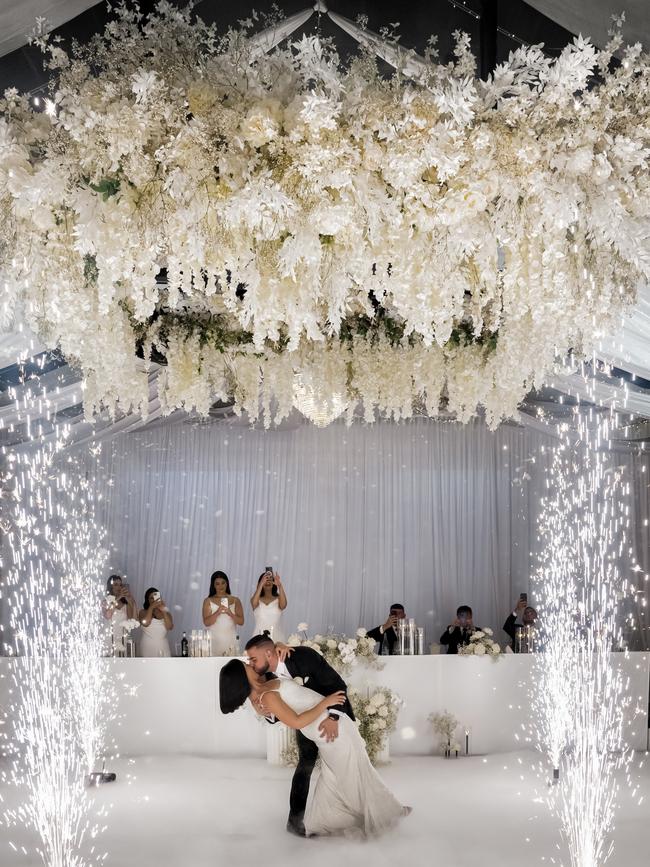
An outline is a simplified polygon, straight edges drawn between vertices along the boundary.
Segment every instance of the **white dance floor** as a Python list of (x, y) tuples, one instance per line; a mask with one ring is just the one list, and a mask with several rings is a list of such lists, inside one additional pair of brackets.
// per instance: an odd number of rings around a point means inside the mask
[[(522, 862), (532, 865), (569, 864), (554, 819), (541, 801), (541, 783), (532, 769), (533, 753), (521, 752), (496, 756), (452, 759), (413, 757), (398, 758), (380, 772), (401, 800), (414, 806), (414, 811), (392, 835), (365, 843), (335, 838), (299, 839), (285, 833), (290, 770), (271, 767), (262, 759), (224, 759), (170, 756), (120, 760), (113, 768), (119, 772), (119, 781), (93, 792), (96, 806), (108, 805), (107, 831), (100, 836), (98, 849), (110, 853), (105, 863), (117, 867), (247, 867), (254, 864), (276, 867), (300, 863), (313, 867), (332, 867), (336, 862), (351, 867), (430, 864), (457, 867), (521, 867)], [(612, 867), (645, 867), (650, 849), (650, 759), (637, 768), (644, 755), (636, 753), (633, 779), (640, 785), (634, 802), (629, 790), (622, 791), (615, 835), (616, 852), (608, 863)], [(36, 867), (40, 862), (34, 851), (35, 839), (23, 830), (0, 828), (0, 863), (5, 867)], [(0, 787), (5, 806), (16, 801), (17, 793)], [(9, 839), (18, 847), (17, 853), (9, 845)], [(641, 795), (645, 796), (641, 807), (636, 803)]]

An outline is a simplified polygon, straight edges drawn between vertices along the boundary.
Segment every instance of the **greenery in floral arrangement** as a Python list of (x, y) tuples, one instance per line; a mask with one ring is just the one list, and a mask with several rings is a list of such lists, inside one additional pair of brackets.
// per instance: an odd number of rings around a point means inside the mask
[(342, 675), (348, 675), (354, 667), (360, 663), (379, 670), (383, 666), (376, 652), (376, 642), (367, 636), (366, 630), (362, 628), (358, 629), (354, 638), (331, 633), (324, 635), (316, 634), (311, 640), (307, 635), (307, 624), (298, 624), (298, 633), (291, 635), (286, 643), (292, 647), (302, 646), (312, 648), (322, 655), (329, 664)]
[(456, 740), (456, 733), (459, 723), (457, 719), (450, 713), (445, 710), (441, 713), (433, 713), (429, 715), (428, 720), (432, 725), (434, 732), (439, 735), (440, 741), (440, 749), (442, 753), (446, 753), (456, 751), (460, 751), (460, 745)]
[(501, 656), (501, 648), (499, 644), (493, 640), (493, 630), (487, 627), (483, 629), (478, 629), (473, 632), (470, 637), (469, 643), (465, 645), (461, 645), (458, 649), (460, 655), (488, 656), (495, 660)]
[(365, 693), (355, 688), (348, 689), (348, 694), (356, 719), (359, 730), (365, 742), (367, 752), (372, 763), (376, 764), (378, 758), (384, 747), (388, 737), (396, 728), (397, 720), (401, 703), (399, 697), (388, 688), (381, 687), (370, 687)]
[[(377, 763), (378, 758), (385, 746), (386, 740), (396, 727), (401, 701), (398, 696), (387, 687), (371, 687), (363, 692), (355, 688), (350, 688), (347, 693), (353, 709), (359, 731), (365, 742), (367, 753), (373, 765)], [(284, 749), (281, 756), (283, 763), (290, 766), (296, 766), (298, 759), (298, 752), (295, 737), (293, 737), (289, 746)]]
[(623, 45), (618, 24), (602, 49), (579, 37), (551, 59), (536, 46), (519, 47), (486, 82), (478, 81), (467, 35), (458, 34), (453, 62), (442, 65), (431, 50), (422, 59), (404, 53), (404, 66), (387, 79), (365, 49), (345, 65), (330, 42), (306, 35), (265, 52), (251, 19), (221, 35), (187, 8), (162, 2), (145, 16), (129, 1), (116, 5), (104, 33), (67, 51), (60, 40), (37, 34), (54, 82), (43, 112), (11, 87), (0, 97), (0, 274), (7, 316), (19, 308), (49, 347), (57, 347), (84, 372), (86, 411), (147, 409), (150, 378), (135, 353), (168, 365), (158, 384), (164, 412), (181, 408), (206, 414), (216, 399), (232, 402), (236, 411), (276, 425), (295, 408), (319, 425), (363, 411), (364, 420), (409, 418), (422, 407), (435, 417), (443, 406), (464, 423), (482, 406), (490, 427), (513, 415), (529, 389), (540, 384), (571, 346), (588, 355), (603, 331), (614, 327), (650, 268), (650, 58), (639, 45)]

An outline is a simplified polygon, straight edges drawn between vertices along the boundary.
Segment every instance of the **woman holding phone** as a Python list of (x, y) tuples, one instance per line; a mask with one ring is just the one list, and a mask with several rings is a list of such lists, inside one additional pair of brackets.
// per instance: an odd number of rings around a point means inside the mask
[(211, 634), (211, 656), (232, 656), (237, 655), (238, 635), (237, 627), (242, 626), (244, 622), (243, 608), (240, 600), (231, 594), (228, 576), (224, 572), (218, 570), (211, 575), (209, 596), (203, 601), (203, 623)]
[(139, 618), (141, 625), (139, 652), (139, 657), (171, 657), (171, 652), (167, 634), (173, 629), (173, 619), (159, 591), (155, 587), (151, 587), (145, 592), (144, 604), (139, 614)]
[(282, 642), (286, 640), (282, 624), (283, 612), (287, 606), (287, 597), (279, 575), (273, 571), (272, 566), (267, 566), (264, 573), (259, 577), (256, 590), (251, 599), (251, 605), (254, 613), (255, 625), (255, 634), (259, 635), (267, 632), (274, 642)]
[(105, 651), (110, 655), (124, 654), (125, 642), (128, 634), (123, 627), (128, 620), (137, 620), (137, 604), (128, 585), (120, 575), (111, 575), (107, 581), (106, 590), (106, 597), (102, 605), (102, 614), (105, 619), (110, 622), (110, 632), (108, 636), (110, 642)]

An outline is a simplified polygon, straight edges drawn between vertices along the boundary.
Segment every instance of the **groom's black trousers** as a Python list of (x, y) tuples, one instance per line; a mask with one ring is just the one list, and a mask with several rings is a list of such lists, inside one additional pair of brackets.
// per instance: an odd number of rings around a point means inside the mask
[(296, 734), (299, 758), (297, 766), (291, 783), (289, 822), (302, 823), (307, 801), (311, 776), (318, 756), (318, 748), (316, 744), (304, 736), (301, 731), (297, 729)]

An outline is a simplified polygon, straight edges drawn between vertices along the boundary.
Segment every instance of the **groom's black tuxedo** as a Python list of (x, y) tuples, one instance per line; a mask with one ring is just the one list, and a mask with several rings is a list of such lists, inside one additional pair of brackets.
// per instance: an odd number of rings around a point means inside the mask
[[(285, 666), (293, 678), (300, 677), (305, 686), (324, 696), (329, 695), (340, 690), (347, 691), (347, 686), (341, 677), (325, 660), (319, 653), (309, 647), (298, 647), (285, 659)], [(333, 714), (344, 713), (353, 720), (356, 719), (349, 701), (346, 697), (346, 703), (332, 710)]]
[[(327, 663), (323, 657), (311, 648), (296, 647), (284, 662), (290, 676), (301, 678), (304, 686), (324, 696), (343, 690), (347, 691), (347, 686), (338, 673)], [(318, 744), (306, 738), (299, 729), (296, 733), (299, 758), (292, 782), (290, 797), (290, 809), (287, 829), (297, 833), (304, 833), (304, 814), (306, 806), (311, 775), (318, 755)], [(354, 721), (355, 718), (348, 698), (340, 708), (332, 708), (332, 713), (344, 713)]]

